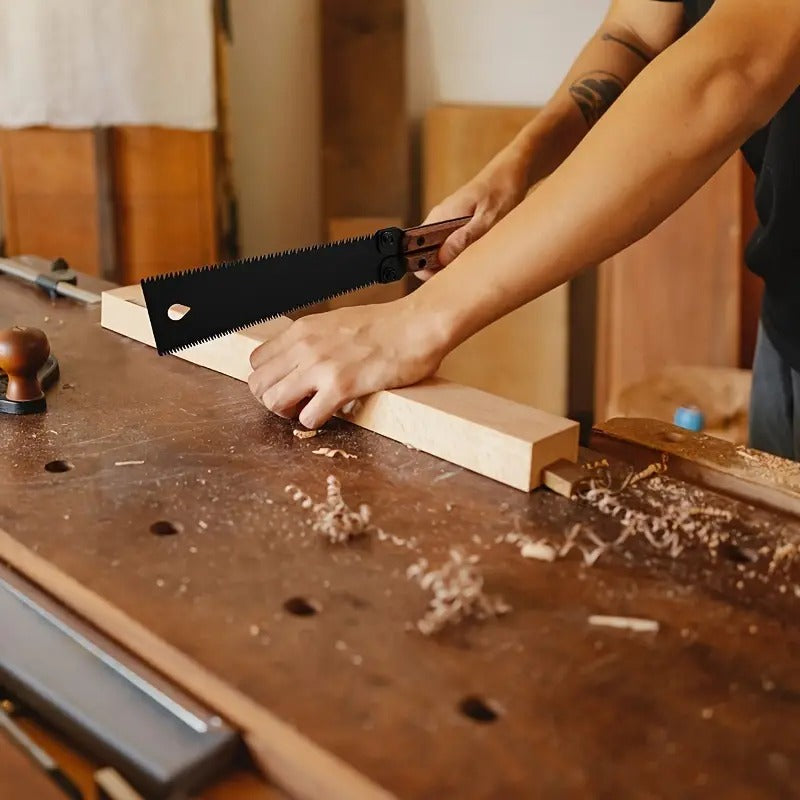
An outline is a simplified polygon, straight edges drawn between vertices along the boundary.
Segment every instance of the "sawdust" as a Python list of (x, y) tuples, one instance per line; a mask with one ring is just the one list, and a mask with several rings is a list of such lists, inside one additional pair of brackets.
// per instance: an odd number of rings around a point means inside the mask
[(738, 445), (736, 449), (737, 454), (744, 460), (749, 474), (755, 477), (768, 480), (779, 485), (787, 487), (800, 488), (800, 465), (796, 462), (758, 450), (751, 449), (743, 445)]
[[(609, 470), (605, 470), (590, 479), (587, 486), (576, 493), (576, 500), (619, 522), (620, 532), (614, 539), (601, 538), (589, 523), (574, 524), (560, 537), (530, 537), (516, 530), (495, 539), (516, 545), (523, 557), (546, 561), (562, 558), (577, 550), (586, 566), (591, 566), (609, 552), (618, 551), (631, 539), (643, 540), (656, 552), (677, 560), (686, 549), (705, 549), (713, 562), (722, 554), (737, 562), (736, 568), (742, 574), (735, 586), (744, 589), (744, 579), (766, 581), (768, 575), (779, 572), (787, 574), (792, 566), (800, 563), (800, 531), (788, 527), (780, 530), (757, 550), (744, 545), (731, 509), (708, 503), (708, 494), (662, 475), (666, 466), (664, 461), (650, 465), (638, 473), (630, 472), (618, 488), (612, 488)], [(767, 564), (767, 570), (760, 575), (756, 568)]]
[(451, 548), (447, 562), (437, 569), (429, 570), (429, 562), (424, 557), (407, 569), (407, 579), (416, 581), (423, 590), (431, 590), (433, 595), (426, 613), (416, 624), (416, 628), (425, 635), (432, 635), (447, 626), (468, 619), (482, 620), (508, 613), (512, 609), (501, 597), (491, 597), (485, 594), (483, 576), (478, 568), (479, 556), (466, 554), (458, 548)]
[(340, 449), (324, 447), (312, 451), (313, 454), (325, 456), (329, 458), (335, 458), (337, 455), (342, 457), (346, 460), (351, 459), (356, 459), (359, 457)]
[(145, 464), (145, 460), (130, 460), (128, 461), (118, 461), (114, 463), (114, 467), (132, 466), (137, 465), (141, 465)]
[(305, 430), (297, 429), (293, 429), (293, 435), (294, 437), (302, 440), (316, 437), (321, 432), (317, 429)]
[(344, 543), (375, 531), (375, 526), (371, 524), (371, 508), (365, 504), (360, 504), (356, 510), (351, 509), (342, 497), (340, 482), (331, 474), (327, 479), (327, 487), (326, 500), (321, 503), (314, 503), (313, 499), (292, 483), (284, 488), (286, 493), (291, 495), (293, 500), (312, 512), (312, 529), (334, 544)]

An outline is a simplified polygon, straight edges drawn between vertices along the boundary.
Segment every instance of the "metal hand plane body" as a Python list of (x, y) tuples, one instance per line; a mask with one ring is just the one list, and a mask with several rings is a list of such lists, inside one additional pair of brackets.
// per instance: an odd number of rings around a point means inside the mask
[(154, 337), (159, 354), (170, 353), (367, 286), (400, 280), (407, 272), (439, 267), (438, 250), (447, 237), (470, 219), (466, 217), (402, 230), (394, 227), (381, 229), (370, 235), (324, 245), (272, 254), (143, 279), (141, 283)]

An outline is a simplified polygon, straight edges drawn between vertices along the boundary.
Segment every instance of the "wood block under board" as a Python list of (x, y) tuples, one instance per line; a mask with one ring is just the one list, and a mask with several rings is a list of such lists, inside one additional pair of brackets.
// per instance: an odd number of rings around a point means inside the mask
[[(558, 414), (566, 412), (569, 350), (569, 296), (567, 286), (562, 286), (515, 311), (482, 330), (460, 346), (445, 358), (438, 375)], [(425, 115), (423, 135), (423, 174), (424, 206), (427, 211), (470, 179), (536, 115), (537, 108), (469, 105), (447, 105), (433, 108)], [(486, 264), (487, 277), (491, 275), (491, 264)]]
[[(379, 392), (362, 399), (352, 414), (342, 416), (355, 424), (526, 492), (541, 485), (543, 468), (559, 459), (577, 460), (578, 424), (571, 421), (473, 388), (434, 378), (410, 387)], [(290, 322), (283, 317), (262, 325), (180, 351), (176, 356), (244, 381), (250, 374), (249, 356), (254, 347), (284, 329)], [(148, 316), (139, 285), (103, 292), (101, 324), (106, 328), (152, 346), (154, 342)]]

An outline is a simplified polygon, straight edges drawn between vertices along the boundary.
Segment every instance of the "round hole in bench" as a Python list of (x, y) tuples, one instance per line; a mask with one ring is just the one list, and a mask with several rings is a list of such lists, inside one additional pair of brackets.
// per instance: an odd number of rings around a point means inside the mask
[(44, 469), (49, 472), (54, 473), (63, 473), (71, 470), (75, 467), (72, 463), (66, 460), (54, 460), (45, 464)]
[(295, 596), (286, 600), (283, 605), (286, 611), (296, 616), (312, 616), (318, 613), (320, 609), (319, 605), (313, 601), (301, 596)]
[(470, 695), (463, 698), (460, 702), (458, 707), (460, 712), (471, 719), (482, 724), (494, 723), (500, 716), (498, 709), (493, 703), (475, 695)]
[(686, 441), (687, 435), (678, 431), (666, 431), (662, 436), (663, 439), (667, 441), (677, 443)]
[(167, 520), (160, 520), (153, 523), (150, 527), (150, 532), (158, 536), (168, 536), (177, 534), (182, 530), (182, 526), (178, 523), (174, 523)]

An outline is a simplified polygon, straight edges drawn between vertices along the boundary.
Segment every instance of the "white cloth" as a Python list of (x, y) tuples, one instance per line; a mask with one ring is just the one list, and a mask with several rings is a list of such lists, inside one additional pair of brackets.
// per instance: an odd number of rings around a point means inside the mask
[(159, 125), (172, 128), (211, 129), (216, 126), (216, 99), (212, 0), (0, 0), (0, 126), (15, 127), (46, 125), (57, 127), (84, 127), (121, 124)]

